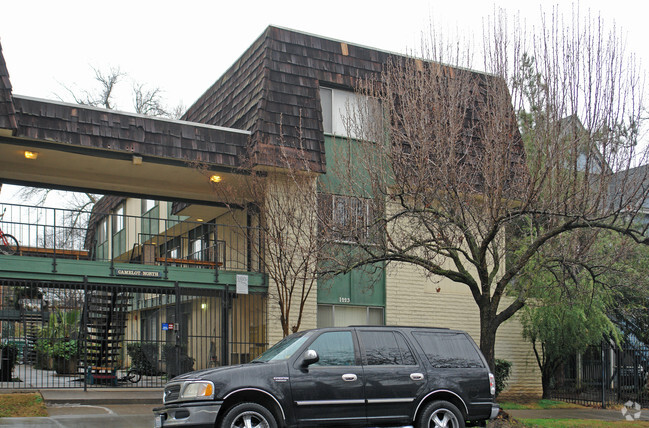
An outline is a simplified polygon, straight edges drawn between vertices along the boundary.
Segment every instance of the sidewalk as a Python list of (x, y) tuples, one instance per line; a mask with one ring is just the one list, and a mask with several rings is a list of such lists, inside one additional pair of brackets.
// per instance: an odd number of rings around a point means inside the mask
[[(102, 388), (100, 389), (91, 389), (85, 392), (81, 389), (44, 389), (40, 390), (47, 407), (48, 417), (14, 418), (0, 418), (0, 426), (31, 427), (38, 427), (53, 426), (75, 428), (94, 428), (98, 426), (136, 428), (144, 427), (151, 428), (154, 423), (152, 409), (162, 405), (163, 388), (148, 388), (144, 389), (134, 388)], [(27, 392), (23, 390), (15, 392)]]
[[(516, 419), (584, 419), (610, 421), (624, 421), (625, 419), (621, 410), (616, 410), (589, 408), (580, 408), (578, 409), (557, 409), (535, 410), (505, 410), (509, 415)], [(638, 420), (649, 421), (649, 410), (643, 409)]]

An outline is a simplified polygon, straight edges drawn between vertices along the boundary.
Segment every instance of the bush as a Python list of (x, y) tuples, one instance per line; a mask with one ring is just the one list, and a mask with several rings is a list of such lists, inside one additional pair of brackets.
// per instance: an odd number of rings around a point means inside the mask
[(141, 343), (131, 343), (127, 344), (127, 352), (131, 360), (131, 366), (138, 369), (141, 374), (154, 376), (160, 374), (158, 367), (158, 343), (149, 343), (143, 342)]
[(78, 357), (79, 349), (77, 340), (60, 340), (55, 343), (51, 348), (51, 355), (55, 358), (60, 358), (68, 360), (74, 357)]
[(36, 369), (43, 369), (48, 370), (52, 368), (50, 362), (51, 362), (53, 347), (51, 339), (40, 338), (36, 342), (34, 346), (35, 356), (36, 357), (35, 366)]
[(163, 349), (163, 353), (166, 364), (166, 371), (170, 378), (193, 370), (194, 363), (194, 359), (188, 356), (185, 347), (181, 347), (180, 364), (180, 372), (178, 369), (176, 349), (176, 345), (165, 345)]
[(0, 352), (2, 356), (0, 363), (0, 381), (12, 381), (12, 374), (19, 352), (17, 347), (13, 344), (0, 344)]
[(510, 375), (512, 363), (510, 361), (499, 359), (495, 359), (495, 372), (494, 374), (496, 382), (496, 397), (506, 388)]

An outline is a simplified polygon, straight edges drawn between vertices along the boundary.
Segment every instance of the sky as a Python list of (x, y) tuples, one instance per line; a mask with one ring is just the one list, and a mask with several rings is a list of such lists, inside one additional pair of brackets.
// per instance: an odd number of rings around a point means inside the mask
[[(427, 32), (430, 25), (443, 32), (457, 32), (476, 40), (482, 39), (482, 24), (498, 7), (519, 15), (530, 27), (539, 21), (541, 3), (536, 1), (465, 1), (403, 0), (390, 2), (335, 0), (319, 3), (307, 1), (176, 1), (121, 0), (105, 1), (22, 1), (4, 2), (0, 40), (15, 94), (70, 101), (64, 86), (75, 90), (93, 88), (93, 67), (102, 70), (117, 67), (126, 74), (116, 100), (118, 110), (132, 110), (130, 89), (134, 81), (162, 89), (168, 106), (181, 104), (188, 107), (219, 78), (269, 25), (276, 25), (384, 50), (403, 53), (418, 47), (422, 32)], [(608, 25), (615, 24), (627, 38), (628, 49), (635, 52), (646, 65), (649, 61), (645, 13), (639, 13), (637, 0), (597, 1), (580, 1), (580, 11), (600, 15)], [(550, 11), (555, 4), (568, 13), (574, 5), (571, 1), (543, 2), (543, 10)], [(6, 185), (0, 196), (0, 202), (7, 197)]]

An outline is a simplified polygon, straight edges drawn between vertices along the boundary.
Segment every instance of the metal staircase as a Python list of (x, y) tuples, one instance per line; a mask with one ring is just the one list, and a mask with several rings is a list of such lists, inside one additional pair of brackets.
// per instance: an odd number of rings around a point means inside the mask
[(86, 321), (85, 341), (87, 350), (87, 361), (88, 367), (98, 366), (103, 367), (117, 367), (120, 355), (121, 345), (124, 338), (126, 327), (126, 317), (131, 297), (129, 293), (112, 291), (93, 290), (86, 293), (86, 313), (83, 317)]

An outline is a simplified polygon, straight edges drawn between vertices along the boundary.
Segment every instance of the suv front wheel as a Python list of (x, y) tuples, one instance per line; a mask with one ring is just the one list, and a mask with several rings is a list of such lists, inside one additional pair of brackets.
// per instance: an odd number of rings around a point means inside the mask
[(418, 420), (417, 428), (464, 428), (465, 426), (464, 419), (459, 409), (452, 403), (445, 401), (435, 401), (430, 403), (425, 407), (421, 416)]
[(263, 406), (252, 402), (245, 402), (236, 405), (229, 410), (224, 417), (220, 428), (277, 428), (277, 424), (273, 415), (270, 411)]

